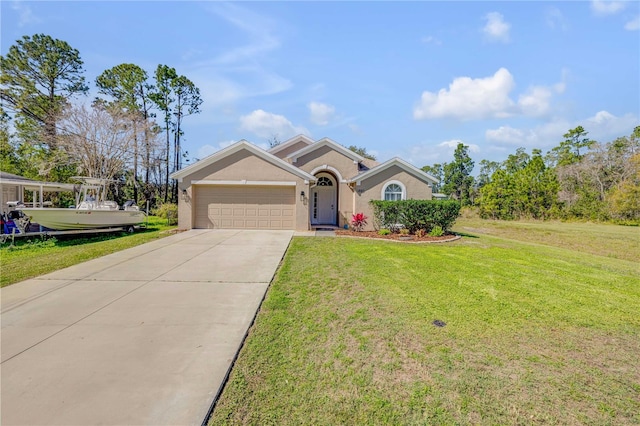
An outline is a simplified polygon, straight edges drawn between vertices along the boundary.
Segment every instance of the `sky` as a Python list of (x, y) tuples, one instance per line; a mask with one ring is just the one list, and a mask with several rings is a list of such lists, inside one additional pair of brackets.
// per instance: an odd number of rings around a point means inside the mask
[(168, 65), (194, 82), (202, 95), (201, 113), (184, 118), (184, 145), (190, 159), (200, 159), (243, 138), (264, 148), (274, 137), (282, 142), (299, 133), (316, 140), (327, 137), (338, 143), (363, 147), (382, 161), (398, 156), (419, 167), (451, 161), (457, 143), (464, 142), (477, 165), (482, 159), (501, 161), (518, 148), (549, 150), (558, 144), (568, 130), (581, 124), (592, 139), (604, 143), (629, 134), (640, 124), (640, 1), (489, 2), (479, 1), (350, 2), (78, 1), (0, 1), (0, 47), (2, 55), (22, 36), (43, 33), (66, 42), (79, 51), (91, 93), (73, 102), (89, 102), (96, 97), (95, 78), (105, 70), (125, 62), (141, 66), (151, 77), (159, 63)]

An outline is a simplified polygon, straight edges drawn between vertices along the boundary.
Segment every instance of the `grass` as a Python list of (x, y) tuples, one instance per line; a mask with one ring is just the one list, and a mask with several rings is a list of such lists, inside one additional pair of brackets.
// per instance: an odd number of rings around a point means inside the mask
[(455, 230), (462, 233), (487, 234), (506, 238), (555, 246), (584, 252), (597, 255), (635, 261), (640, 260), (640, 227), (597, 223), (572, 222), (512, 221), (486, 220), (475, 218), (460, 218), (456, 223)]
[(0, 249), (0, 283), (2, 287), (30, 278), (51, 272), (108, 254), (148, 242), (162, 237), (169, 234), (163, 232), (175, 227), (166, 225), (166, 221), (155, 217), (149, 217), (148, 227), (131, 234), (127, 234), (123, 232), (97, 235), (89, 237), (64, 237), (42, 239), (35, 237), (29, 240), (17, 239), (13, 245), (7, 242)]
[[(295, 238), (271, 287), (209, 423), (213, 424), (568, 424), (619, 425), (640, 423), (640, 280), (636, 263), (625, 260), (627, 247), (621, 245), (607, 256), (594, 255), (591, 241), (616, 232), (601, 227), (585, 228), (584, 244), (573, 247), (573, 236), (554, 240), (557, 246), (543, 245), (539, 237), (531, 243), (516, 240), (527, 239), (528, 225), (515, 224), (510, 239), (472, 233), (458, 242), (441, 245), (414, 245), (353, 239)], [(433, 326), (434, 320), (445, 321), (446, 327)], [(549, 231), (556, 232), (560, 224), (552, 224)]]

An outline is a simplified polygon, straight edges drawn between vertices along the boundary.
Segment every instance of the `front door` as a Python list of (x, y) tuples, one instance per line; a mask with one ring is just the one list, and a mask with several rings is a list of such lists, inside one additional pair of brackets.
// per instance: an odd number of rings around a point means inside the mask
[(311, 189), (311, 224), (336, 225), (337, 197), (337, 186), (335, 178), (331, 175), (326, 173), (317, 174), (317, 181), (316, 186)]

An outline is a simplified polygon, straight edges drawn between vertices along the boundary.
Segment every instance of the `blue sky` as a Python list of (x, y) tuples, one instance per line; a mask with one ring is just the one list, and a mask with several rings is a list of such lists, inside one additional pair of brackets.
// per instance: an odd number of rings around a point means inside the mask
[(629, 134), (640, 121), (640, 2), (245, 2), (181, 1), (99, 2), (95, 1), (43, 2), (1, 1), (1, 49), (3, 54), (21, 36), (43, 33), (65, 41), (80, 52), (92, 91), (87, 101), (96, 96), (94, 80), (104, 70), (122, 63), (136, 63), (152, 75), (158, 63), (171, 66), (197, 84), (203, 97), (202, 114), (185, 118), (185, 147), (191, 157), (201, 158), (242, 138), (262, 146), (274, 135), (282, 141), (301, 132), (315, 139), (328, 137), (341, 144), (363, 146), (382, 161), (398, 155), (419, 167), (449, 160), (458, 141), (470, 146), (472, 159), (502, 160), (519, 147), (548, 150), (559, 143), (567, 130), (581, 124), (593, 139), (604, 142)]

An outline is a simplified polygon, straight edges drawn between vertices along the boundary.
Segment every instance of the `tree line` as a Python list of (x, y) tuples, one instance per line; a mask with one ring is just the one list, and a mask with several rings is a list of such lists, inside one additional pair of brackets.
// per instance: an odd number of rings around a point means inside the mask
[(128, 63), (119, 64), (102, 72), (94, 82), (98, 95), (89, 105), (81, 101), (90, 93), (79, 51), (63, 41), (40, 33), (17, 40), (0, 60), (0, 170), (39, 180), (66, 182), (73, 176), (82, 175), (117, 181), (115, 199), (132, 199), (141, 204), (148, 201), (153, 205), (177, 201), (177, 186), (169, 182), (169, 175), (182, 167), (183, 158), (187, 155), (181, 144), (184, 136), (183, 120), (190, 115), (199, 113), (202, 102), (199, 90), (193, 82), (168, 65), (159, 64), (151, 76), (140, 66)]
[(482, 160), (477, 178), (470, 175), (475, 165), (469, 154), (469, 147), (461, 143), (456, 147), (453, 162), (428, 166), (421, 168), (440, 180), (441, 184), (433, 189), (440, 192), (460, 201), (462, 205), (475, 207), (482, 218), (501, 219), (505, 220), (529, 218), (538, 219), (573, 219), (635, 224), (640, 223), (640, 126), (635, 127), (631, 135), (619, 137), (607, 143), (600, 143), (589, 138), (588, 133), (581, 125), (565, 133), (561, 142), (544, 155), (540, 149), (533, 149), (529, 155), (524, 148), (519, 148), (505, 160), (501, 162)]

